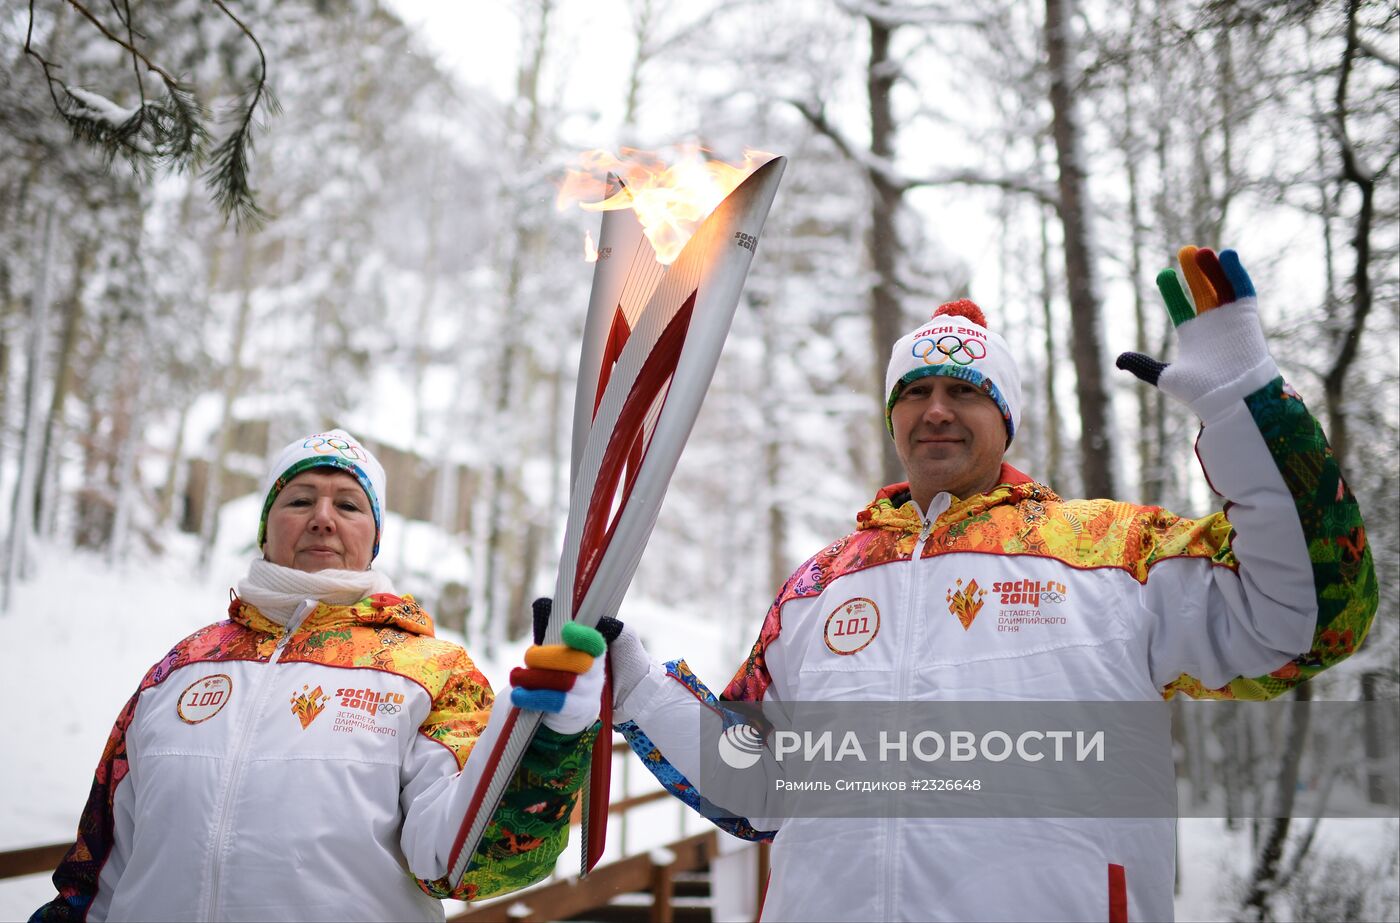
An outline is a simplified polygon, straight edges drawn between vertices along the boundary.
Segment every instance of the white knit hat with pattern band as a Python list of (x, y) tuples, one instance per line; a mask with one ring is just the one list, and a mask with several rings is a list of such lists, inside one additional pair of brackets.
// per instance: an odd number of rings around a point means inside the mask
[(1009, 444), (1019, 424), (1022, 398), (1018, 368), (1006, 342), (1001, 336), (988, 330), (985, 317), (979, 307), (970, 300), (963, 299), (941, 305), (929, 320), (894, 343), (885, 379), (887, 401), (885, 414), (888, 431), (893, 435), (892, 408), (905, 386), (916, 379), (932, 375), (957, 377), (976, 385), (996, 403), (1003, 415)]
[(260, 518), (257, 541), (259, 549), (265, 544), (269, 512), (278, 494), (295, 477), (308, 469), (320, 467), (338, 468), (354, 475), (367, 497), (373, 514), (375, 526), (375, 540), (371, 559), (378, 554), (382, 527), (382, 514), (386, 485), (386, 477), (383, 467), (368, 449), (345, 430), (336, 429), (328, 432), (313, 434), (293, 441), (283, 448), (273, 460), (264, 479), (265, 499)]

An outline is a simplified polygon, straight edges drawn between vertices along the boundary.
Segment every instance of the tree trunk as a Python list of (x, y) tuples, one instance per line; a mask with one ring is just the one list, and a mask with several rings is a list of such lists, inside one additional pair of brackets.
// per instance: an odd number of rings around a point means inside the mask
[(167, 462), (166, 476), (159, 495), (156, 519), (157, 528), (163, 531), (169, 526), (174, 508), (174, 499), (180, 487), (180, 472), (183, 461), (183, 451), (185, 432), (189, 414), (194, 402), (194, 394), (181, 400), (179, 408), (173, 441)]
[(206, 570), (210, 562), (217, 537), (219, 512), (222, 501), (223, 474), (230, 451), (235, 425), (232, 408), (244, 385), (242, 356), (251, 314), (252, 270), (251, 243), (245, 238), (239, 237), (239, 258), (241, 291), (230, 350), (229, 365), (225, 370), (217, 444), (215, 457), (210, 460), (201, 519), (199, 569)]
[(1041, 305), (1044, 329), (1045, 368), (1044, 372), (1046, 457), (1045, 483), (1056, 489), (1062, 489), (1061, 482), (1062, 451), (1061, 434), (1062, 423), (1055, 378), (1058, 366), (1053, 307), (1054, 282), (1050, 261), (1050, 244), (1048, 236), (1048, 220), (1045, 209), (1040, 208), (1040, 243)]
[[(1153, 459), (1156, 477), (1157, 504), (1172, 509), (1181, 509), (1188, 491), (1183, 490), (1181, 473), (1187, 470), (1181, 456), (1181, 440), (1174, 437), (1171, 414), (1178, 408), (1159, 387), (1150, 391), (1151, 417), (1154, 423), (1150, 439), (1154, 448)], [(1151, 198), (1154, 221), (1159, 238), (1180, 241), (1185, 233), (1163, 179), (1159, 183), (1160, 187)], [(1157, 175), (1164, 178), (1170, 176), (1171, 120), (1159, 120), (1154, 127), (1153, 144)], [(1164, 361), (1170, 361), (1176, 346), (1175, 328), (1165, 322), (1159, 326), (1159, 339), (1156, 348), (1144, 351)], [(1159, 31), (1165, 27), (1159, 3), (1153, 27)], [(1159, 74), (1164, 66), (1153, 49), (1152, 56), (1154, 74)], [(1159, 265), (1171, 265), (1175, 254), (1165, 252)]]
[(27, 347), (28, 358), (25, 391), (24, 421), (17, 476), (12, 498), (10, 527), (0, 612), (9, 611), (16, 583), (27, 574), (33, 536), (33, 509), (38, 478), (36, 469), (39, 462), (40, 436), (37, 423), (46, 370), (49, 282), (56, 246), (55, 217), (56, 207), (51, 201), (45, 212), (42, 248), (35, 286), (31, 294), (30, 326)]
[[(125, 419), (115, 430), (120, 434), (110, 475), (115, 496), (111, 531), (106, 556), (110, 565), (126, 557), (129, 545), (133, 509), (140, 492), (140, 477), (137, 463), (142, 435), (146, 396), (145, 379), (138, 374), (128, 376)], [(140, 368), (133, 363), (132, 368)]]
[[(868, 174), (875, 194), (871, 201), (868, 247), (875, 282), (870, 293), (872, 367), (881, 413), (877, 421), (879, 443), (881, 447), (881, 476), (886, 484), (908, 479), (884, 425), (883, 410), (888, 395), (884, 394), (884, 379), (890, 351), (895, 341), (905, 332), (897, 276), (900, 248), (896, 221), (903, 192), (881, 171), (869, 169)], [(874, 17), (867, 17), (870, 31), (870, 54), (867, 72), (867, 86), (871, 131), (871, 154), (887, 163), (891, 160), (897, 131), (891, 109), (890, 92), (896, 76), (889, 57), (891, 38), (895, 28)]]
[(75, 350), (82, 313), (81, 284), (90, 266), (92, 248), (80, 246), (78, 258), (74, 259), (73, 274), (68, 296), (65, 300), (63, 324), (57, 356), (58, 365), (54, 375), (54, 385), (47, 416), (45, 420), (39, 468), (40, 483), (33, 512), (36, 530), (44, 538), (51, 538), (56, 518), (57, 492), (60, 465), (54, 447), (56, 430), (62, 426), (67, 397), (72, 387), (72, 360)]
[[(439, 280), (439, 251), (441, 232), (441, 196), (429, 195), (427, 213), (424, 217), (427, 236), (424, 264), (425, 285), (418, 307), (414, 347), (414, 360), (410, 371), (411, 379), (410, 386), (413, 399), (413, 432), (416, 438), (425, 434), (424, 413), (423, 372), (430, 360), (431, 318)], [(435, 148), (428, 171), (430, 183), (437, 186), (438, 156)]]
[(1347, 39), (1336, 94), (1336, 131), (1341, 149), (1343, 178), (1357, 187), (1360, 203), (1351, 241), (1355, 259), (1352, 281), (1352, 314), (1346, 329), (1341, 332), (1336, 360), (1324, 377), (1324, 390), (1328, 413), (1329, 443), (1340, 465), (1346, 459), (1349, 447), (1349, 433), (1344, 391), (1346, 375), (1357, 356), (1362, 331), (1372, 306), (1373, 294), (1370, 276), (1371, 244), (1371, 229), (1374, 218), (1374, 173), (1359, 161), (1347, 130), (1349, 80), (1359, 40), (1357, 20), (1358, 0), (1350, 0), (1347, 13)]
[[(1147, 305), (1142, 288), (1144, 273), (1144, 249), (1140, 186), (1137, 166), (1131, 85), (1125, 82), (1123, 89), (1124, 108), (1124, 134), (1121, 146), (1124, 152), (1128, 196), (1129, 244), (1129, 268), (1132, 288), (1135, 337), (1134, 350), (1143, 354), (1150, 354)], [(1162, 501), (1162, 485), (1156, 444), (1150, 436), (1156, 429), (1153, 417), (1153, 393), (1156, 389), (1142, 385), (1135, 388), (1134, 395), (1137, 407), (1137, 430), (1136, 434), (1139, 502), (1149, 505), (1160, 505)], [(1133, 21), (1137, 21), (1137, 3), (1133, 6)]]
[(1081, 421), (1081, 465), (1086, 496), (1115, 497), (1113, 444), (1109, 430), (1109, 397), (1105, 384), (1099, 325), (1100, 310), (1091, 245), (1090, 210), (1085, 198), (1086, 182), (1081, 146), (1081, 133), (1074, 110), (1075, 74), (1069, 20), (1071, 0), (1046, 0), (1045, 32), (1050, 76), (1050, 97), (1053, 113), (1052, 126), (1059, 170), (1060, 217), (1063, 225), (1067, 291), (1071, 317), (1071, 346), (1078, 383), (1078, 405)]
[(759, 402), (763, 444), (762, 449), (764, 488), (762, 501), (766, 511), (767, 553), (767, 571), (765, 586), (774, 592), (785, 583), (792, 569), (787, 559), (788, 518), (784, 503), (783, 476), (783, 461), (785, 450), (783, 435), (786, 431), (781, 418), (779, 392), (774, 373), (780, 348), (778, 326), (771, 307), (766, 301), (755, 298), (753, 302), (758, 320), (765, 361), (760, 364), (760, 392), (771, 397)]

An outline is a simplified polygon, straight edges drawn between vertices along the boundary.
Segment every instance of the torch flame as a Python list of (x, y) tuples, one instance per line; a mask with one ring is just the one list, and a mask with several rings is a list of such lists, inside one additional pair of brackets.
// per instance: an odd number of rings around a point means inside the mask
[[(591, 213), (632, 207), (659, 261), (667, 265), (675, 260), (695, 230), (723, 199), (751, 173), (774, 155), (746, 149), (743, 162), (737, 165), (706, 158), (703, 148), (686, 148), (677, 161), (669, 166), (656, 153), (623, 148), (620, 158), (600, 149), (580, 154), (580, 166), (568, 169), (555, 202), (560, 211), (575, 203)], [(611, 173), (621, 178), (625, 188), (608, 197), (607, 174)], [(592, 262), (598, 257), (590, 236), (585, 242), (585, 258)]]

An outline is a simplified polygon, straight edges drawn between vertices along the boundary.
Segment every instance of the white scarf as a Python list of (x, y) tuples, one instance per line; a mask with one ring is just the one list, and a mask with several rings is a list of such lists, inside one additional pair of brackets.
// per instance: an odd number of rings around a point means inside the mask
[(261, 558), (252, 560), (247, 574), (239, 583), (236, 591), (238, 596), (255, 607), (269, 619), (285, 627), (306, 602), (322, 602), (332, 605), (350, 605), (370, 595), (395, 592), (391, 581), (383, 573), (375, 571), (324, 570), (312, 573), (280, 566)]

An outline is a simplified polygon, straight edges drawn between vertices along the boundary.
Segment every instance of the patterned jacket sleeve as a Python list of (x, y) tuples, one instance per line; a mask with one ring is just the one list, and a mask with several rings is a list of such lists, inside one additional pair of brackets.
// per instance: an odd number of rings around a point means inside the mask
[(81, 815), (75, 843), (67, 852), (53, 875), (57, 896), (34, 913), (30, 920), (45, 923), (105, 919), (105, 900), (97, 901), (100, 883), (105, 898), (109, 896), (124, 870), (132, 833), (132, 817), (118, 802), (118, 792), (128, 771), (126, 732), (134, 717), (140, 694), (139, 690), (123, 707), (111, 731), (95, 773), (89, 796)]
[[(404, 812), (403, 849), (422, 889), (433, 897), (478, 900), (512, 891), (549, 876), (569, 838), (569, 821), (577, 794), (587, 777), (592, 744), (600, 725), (578, 735), (564, 736), (542, 727), (522, 760), (463, 875), (457, 883), (447, 879), (474, 795), (486, 777), (485, 758), (509, 708), (492, 710), (493, 695), (486, 679), (468, 660), (439, 693), (415, 743), (406, 768), (401, 798)], [(443, 769), (444, 748), (455, 759)]]
[(777, 819), (740, 815), (706, 798), (694, 780), (700, 779), (701, 763), (697, 749), (701, 736), (697, 731), (701, 720), (714, 720), (723, 728), (743, 720), (724, 707), (724, 702), (776, 703), (777, 695), (767, 664), (767, 649), (781, 634), (781, 608), (801, 576), (811, 568), (810, 560), (791, 577), (768, 611), (755, 644), (720, 699), (716, 697), (683, 660), (668, 662), (660, 669), (654, 668), (642, 683), (646, 688), (635, 691), (630, 699), (646, 703), (636, 718), (618, 725), (618, 729), (648, 769), (668, 791), (725, 832), (742, 839), (772, 841), (779, 826)]
[[(1360, 511), (1318, 424), (1293, 390), (1279, 376), (1204, 424), (1196, 449), (1213, 488), (1228, 501), (1225, 512), (1195, 522), (1162, 515), (1151, 523), (1144, 596), (1157, 618), (1150, 654), (1153, 676), (1168, 698), (1179, 691), (1197, 698), (1272, 699), (1351, 654), (1364, 639), (1378, 605), (1378, 587)], [(1171, 559), (1209, 557), (1210, 575), (1203, 592), (1182, 582), (1191, 578), (1187, 568), (1172, 565)]]

